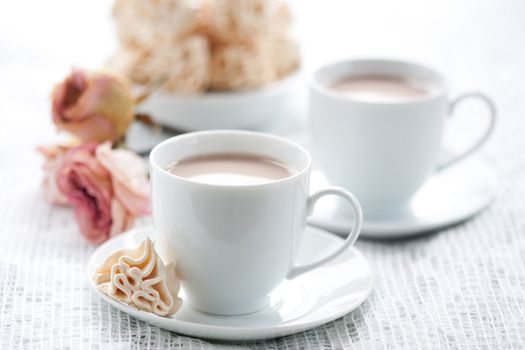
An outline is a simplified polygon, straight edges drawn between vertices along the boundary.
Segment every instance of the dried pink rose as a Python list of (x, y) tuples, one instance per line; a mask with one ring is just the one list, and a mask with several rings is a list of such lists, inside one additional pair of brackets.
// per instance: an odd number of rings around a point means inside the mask
[(101, 142), (109, 140), (116, 141), (123, 137), (134, 117), (134, 111), (135, 102), (128, 83), (115, 75), (104, 72), (89, 72), (77, 69), (73, 69), (72, 73), (62, 82), (56, 85), (52, 93), (52, 110), (53, 122), (60, 128), (73, 134), (83, 141), (92, 141)]
[(130, 228), (137, 216), (150, 214), (150, 202), (149, 183), (146, 176), (146, 170), (142, 161), (138, 156), (128, 150), (113, 150), (109, 142), (98, 144), (94, 142), (90, 142), (74, 147), (65, 147), (39, 148), (46, 157), (44, 187), (48, 198), (54, 203), (66, 203), (73, 206), (81, 232), (89, 240), (95, 243), (101, 243), (109, 238)]

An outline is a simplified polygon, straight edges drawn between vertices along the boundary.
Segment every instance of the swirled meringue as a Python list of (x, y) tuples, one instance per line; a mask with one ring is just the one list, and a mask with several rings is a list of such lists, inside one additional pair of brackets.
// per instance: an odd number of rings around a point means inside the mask
[(148, 237), (136, 249), (125, 249), (119, 250), (110, 255), (106, 260), (97, 270), (93, 279), (99, 289), (114, 299), (136, 308), (162, 316), (168, 316), (176, 312), (182, 306), (182, 300), (177, 296), (180, 286), (175, 274), (175, 265), (171, 263), (165, 266), (155, 251), (153, 242)]

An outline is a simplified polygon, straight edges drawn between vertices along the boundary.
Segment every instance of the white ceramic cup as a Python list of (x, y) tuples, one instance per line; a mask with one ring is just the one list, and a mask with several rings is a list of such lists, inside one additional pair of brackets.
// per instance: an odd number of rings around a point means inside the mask
[[(362, 213), (359, 203), (351, 193), (341, 188), (334, 187), (309, 195), (309, 184), (311, 157), (304, 148), (283, 138), (260, 133), (244, 131), (202, 131), (176, 136), (157, 145), (151, 153), (150, 158), (154, 226), (156, 230), (158, 248), (163, 259), (176, 261), (181, 283), (187, 297), (184, 301), (197, 310), (213, 314), (232, 315), (249, 313), (263, 308), (267, 302), (267, 296), (284, 278), (292, 278), (317, 267), (336, 257), (354, 243), (360, 232), (362, 221)], [(295, 170), (290, 177), (262, 184), (237, 186), (206, 184), (173, 175), (164, 169), (171, 163), (189, 157), (215, 153), (249, 153), (277, 159)], [(294, 261), (307, 216), (311, 213), (318, 199), (330, 194), (340, 196), (350, 203), (356, 223), (340, 248), (320, 260), (297, 266)]]
[[(402, 61), (365, 59), (344, 61), (322, 67), (314, 73), (310, 87), (310, 117), (315, 156), (330, 182), (351, 189), (360, 200), (366, 217), (382, 217), (396, 215), (407, 210), (412, 197), (434, 171), (442, 169), (463, 159), (475, 151), (487, 140), (493, 129), (496, 116), (495, 106), (488, 97), (480, 93), (466, 93), (449, 101), (447, 84), (443, 76), (432, 69), (421, 65)], [(424, 81), (432, 89), (429, 94), (407, 102), (368, 102), (352, 98), (329, 87), (342, 77), (358, 75), (384, 75), (397, 76)], [(486, 104), (489, 110), (490, 123), (483, 135), (470, 147), (463, 152), (441, 161), (442, 136), (446, 120), (460, 102), (472, 98), (478, 99)]]

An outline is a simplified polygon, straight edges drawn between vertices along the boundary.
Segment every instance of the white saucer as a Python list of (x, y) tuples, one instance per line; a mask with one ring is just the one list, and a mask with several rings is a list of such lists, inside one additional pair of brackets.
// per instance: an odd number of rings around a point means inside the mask
[[(368, 296), (372, 288), (371, 272), (366, 260), (356, 248), (352, 248), (327, 265), (300, 276), (292, 280), (284, 280), (270, 295), (270, 305), (257, 313), (239, 316), (220, 316), (201, 313), (185, 305), (172, 317), (162, 317), (135, 309), (111, 298), (97, 289), (91, 278), (95, 270), (111, 252), (117, 249), (136, 246), (148, 235), (153, 236), (153, 227), (146, 227), (133, 230), (114, 238), (97, 248), (90, 259), (87, 269), (90, 286), (100, 297), (118, 309), (142, 320), (165, 329), (190, 336), (226, 340), (245, 340), (278, 337), (310, 329), (338, 318), (357, 308)], [(308, 227), (303, 234), (299, 254), (299, 262), (306, 262), (330, 252), (342, 243), (341, 238), (320, 229)], [(184, 292), (180, 296), (184, 301)]]
[[(478, 157), (472, 157), (467, 160), (434, 174), (414, 197), (410, 207), (410, 211), (402, 216), (380, 220), (366, 218), (366, 212), (361, 236), (372, 238), (394, 238), (417, 235), (430, 232), (465, 221), (480, 212), (490, 204), (497, 193), (498, 183), (495, 171)], [(308, 219), (309, 224), (341, 234), (346, 234), (352, 224), (351, 214), (346, 215), (344, 210), (337, 206), (346, 204), (328, 197), (318, 203), (313, 216)], [(330, 185), (321, 170), (313, 170), (311, 180), (311, 191)]]

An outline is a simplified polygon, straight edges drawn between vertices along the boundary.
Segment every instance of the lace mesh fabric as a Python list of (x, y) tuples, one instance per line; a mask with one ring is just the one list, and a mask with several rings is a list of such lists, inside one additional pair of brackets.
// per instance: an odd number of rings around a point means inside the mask
[[(390, 347), (430, 349), (439, 347), (476, 348), (522, 348), (525, 344), (525, 304), (523, 291), (525, 283), (525, 246), (522, 229), (525, 222), (519, 208), (512, 209), (501, 198), (492, 208), (471, 222), (424, 238), (392, 243), (359, 242), (358, 246), (370, 261), (376, 274), (374, 291), (362, 307), (334, 322), (299, 334), (267, 341), (239, 343), (234, 346), (266, 349), (295, 348), (360, 348)], [(25, 190), (9, 181), (13, 188), (2, 202), (1, 222), (11, 222), (20, 235), (7, 235), (2, 226), (1, 243), (5, 250), (0, 265), (0, 348), (23, 345), (50, 347), (74, 346), (78, 344), (133, 348), (145, 346), (153, 348), (184, 348), (191, 344), (193, 349), (220, 348), (220, 343), (180, 336), (147, 324), (114, 309), (90, 291), (85, 275), (85, 264), (92, 250), (77, 234), (72, 234), (76, 229), (68, 209), (59, 209), (39, 204), (43, 201), (34, 185)], [(507, 197), (513, 203), (517, 203), (511, 189), (504, 185), (500, 198)], [(14, 209), (23, 205), (33, 213), (17, 213)], [(520, 194), (525, 194), (525, 188), (521, 185)], [(21, 243), (20, 236), (28, 243)]]
[[(493, 96), (498, 105), (500, 120), (494, 137), (481, 153), (495, 168), (501, 181), (498, 197), (490, 208), (467, 223), (419, 238), (390, 242), (360, 241), (356, 244), (369, 261), (375, 273), (375, 287), (368, 300), (358, 309), (342, 318), (311, 330), (285, 337), (263, 341), (233, 343), (212, 341), (182, 336), (142, 322), (109, 306), (90, 291), (85, 274), (86, 263), (94, 248), (85, 242), (79, 234), (70, 209), (50, 206), (46, 203), (40, 190), (41, 160), (34, 151), (35, 140), (56, 139), (49, 124), (45, 101), (47, 85), (42, 87), (41, 99), (30, 105), (25, 97), (37, 90), (28, 90), (35, 73), (44, 74), (22, 61), (0, 66), (0, 95), (6, 96), (0, 107), (0, 248), (0, 349), (30, 348), (159, 349), (344, 349), (525, 349), (525, 139), (521, 133), (525, 128), (525, 65), (525, 48), (517, 44), (525, 37), (525, 26), (519, 16), (525, 9), (522, 4), (513, 9), (507, 2), (481, 2), (475, 8), (457, 1), (446, 3), (457, 12), (449, 12), (448, 26), (457, 31), (439, 33), (441, 39), (430, 44), (425, 55), (417, 48), (402, 53), (415, 55), (441, 65), (457, 92), (469, 87), (479, 87)], [(475, 25), (473, 30), (460, 31), (467, 17), (482, 21), (492, 21), (490, 26)], [(426, 22), (431, 29), (443, 26), (436, 20)], [(464, 57), (453, 54), (454, 50), (465, 50)], [(439, 44), (450, 45), (446, 53)], [(24, 71), (19, 81), (15, 72)], [(20, 135), (30, 142), (20, 143)], [(473, 32), (485, 27), (486, 33)]]

